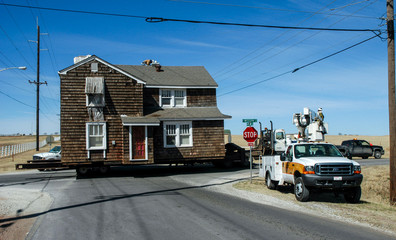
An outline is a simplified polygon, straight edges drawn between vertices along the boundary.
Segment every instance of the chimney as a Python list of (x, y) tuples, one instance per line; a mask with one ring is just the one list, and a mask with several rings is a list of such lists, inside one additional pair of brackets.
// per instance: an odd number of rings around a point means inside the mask
[(156, 64), (155, 67), (157, 72), (161, 72), (161, 65), (160, 64)]

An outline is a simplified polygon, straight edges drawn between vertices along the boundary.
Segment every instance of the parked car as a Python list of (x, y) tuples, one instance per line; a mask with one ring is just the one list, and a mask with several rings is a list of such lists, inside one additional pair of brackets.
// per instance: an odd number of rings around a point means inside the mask
[(354, 140), (349, 140), (343, 141), (341, 145), (337, 146), (342, 154), (346, 157), (350, 159), (353, 157), (362, 157), (363, 159), (367, 159), (368, 157), (373, 156), (377, 159), (380, 159), (384, 153), (383, 146), (373, 145), (365, 140), (352, 139)]
[(49, 152), (34, 154), (33, 157), (33, 161), (51, 160), (61, 160), (61, 146), (54, 146)]

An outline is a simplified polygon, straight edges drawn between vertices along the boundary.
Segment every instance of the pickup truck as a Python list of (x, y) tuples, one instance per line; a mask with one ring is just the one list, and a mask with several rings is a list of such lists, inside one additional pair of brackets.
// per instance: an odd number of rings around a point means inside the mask
[(360, 165), (356, 162), (345, 158), (333, 144), (325, 143), (303, 142), (305, 143), (294, 143), (288, 146), (285, 152), (280, 155), (270, 156), (264, 156), (260, 170), (259, 175), (265, 178), (268, 189), (275, 189), (279, 185), (294, 185), (294, 193), (297, 200), (303, 202), (308, 201), (310, 196), (310, 192), (314, 190), (332, 190), (336, 193), (343, 193), (345, 200), (350, 203), (359, 203), (361, 195), (361, 184), (363, 177)]
[(379, 159), (384, 155), (384, 151), (382, 146), (374, 145), (373, 145), (365, 140), (364, 140), (352, 139), (354, 140), (349, 140), (343, 141), (341, 145), (337, 146), (341, 153), (345, 156), (350, 159), (352, 159), (352, 157), (363, 157), (361, 158), (366, 159), (369, 157), (374, 156), (374, 158)]

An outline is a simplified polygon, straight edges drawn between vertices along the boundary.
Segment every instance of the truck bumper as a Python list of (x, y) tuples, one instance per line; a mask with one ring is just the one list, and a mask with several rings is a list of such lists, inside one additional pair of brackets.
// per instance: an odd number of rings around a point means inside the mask
[(304, 183), (307, 187), (322, 188), (329, 188), (334, 189), (347, 188), (360, 186), (361, 183), (363, 179), (363, 175), (361, 174), (355, 174), (351, 176), (321, 176), (313, 174), (304, 174), (306, 175), (302, 175), (302, 180), (303, 178)]

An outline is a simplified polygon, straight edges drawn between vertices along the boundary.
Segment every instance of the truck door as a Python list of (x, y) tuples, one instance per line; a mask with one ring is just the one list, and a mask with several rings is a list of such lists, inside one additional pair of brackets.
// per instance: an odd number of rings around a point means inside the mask
[(359, 142), (357, 141), (352, 141), (351, 143), (351, 147), (350, 149), (352, 156), (360, 156), (362, 152), (362, 148)]
[(373, 152), (372, 151), (372, 147), (371, 149), (370, 143), (369, 143), (366, 141), (359, 141), (361, 145), (361, 147), (362, 155), (367, 156), (372, 156)]
[(293, 157), (293, 147), (292, 145), (288, 147), (285, 153), (285, 161), (282, 162), (282, 175), (285, 182), (289, 183), (293, 183), (294, 178), (293, 175), (294, 168)]

